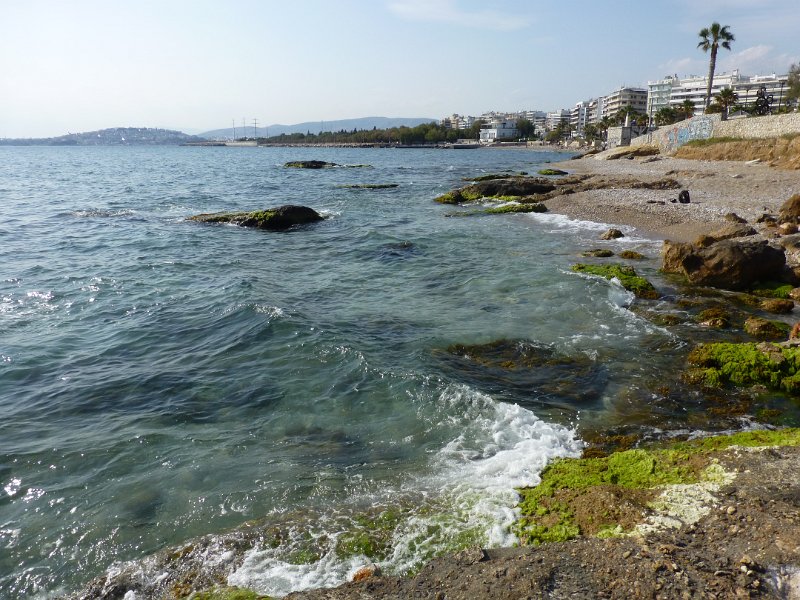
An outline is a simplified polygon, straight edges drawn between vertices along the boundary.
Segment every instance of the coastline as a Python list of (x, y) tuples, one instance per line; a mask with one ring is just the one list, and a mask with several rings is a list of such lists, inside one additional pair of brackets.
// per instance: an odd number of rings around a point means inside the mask
[(633, 227), (649, 237), (684, 242), (689, 242), (723, 224), (725, 215), (732, 212), (754, 224), (764, 212), (776, 214), (785, 200), (800, 191), (800, 172), (780, 170), (765, 165), (742, 162), (680, 159), (664, 156), (629, 159), (603, 160), (600, 155), (553, 163), (553, 166), (573, 174), (590, 174), (626, 176), (648, 181), (666, 177), (673, 178), (681, 184), (681, 188), (689, 191), (691, 199), (689, 205), (669, 202), (678, 196), (678, 190), (620, 189), (613, 188), (592, 190), (554, 198), (547, 201), (549, 211), (573, 218)]

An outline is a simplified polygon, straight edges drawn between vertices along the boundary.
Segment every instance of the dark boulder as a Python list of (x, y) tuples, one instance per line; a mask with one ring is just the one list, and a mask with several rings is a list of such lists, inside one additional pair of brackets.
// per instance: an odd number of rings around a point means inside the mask
[(285, 163), (284, 167), (291, 168), (316, 169), (329, 168), (339, 166), (335, 163), (332, 163), (323, 161), (315, 160), (307, 160), (303, 161), (293, 161)]
[(683, 204), (687, 204), (690, 203), (690, 195), (688, 191), (689, 190), (682, 190), (679, 194), (678, 198), (678, 202)]
[(742, 240), (726, 239), (704, 247), (691, 244), (674, 243), (665, 239), (662, 251), (662, 271), (684, 274), (691, 283), (733, 290), (749, 289), (756, 281), (777, 280), (782, 276), (786, 260), (784, 251), (773, 247), (765, 240)]
[(221, 223), (227, 223), (247, 227), (269, 230), (284, 230), (293, 226), (311, 223), (323, 220), (322, 216), (312, 209), (304, 206), (285, 205), (279, 207), (260, 211), (232, 213), (218, 213), (202, 214), (189, 217), (191, 221), (216, 224)]

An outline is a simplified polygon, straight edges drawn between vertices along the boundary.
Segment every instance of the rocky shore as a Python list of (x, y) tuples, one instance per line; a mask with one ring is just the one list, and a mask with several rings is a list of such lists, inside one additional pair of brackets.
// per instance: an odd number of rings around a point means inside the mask
[(759, 163), (680, 159), (667, 156), (658, 156), (610, 160), (600, 154), (554, 165), (571, 173), (635, 178), (645, 182), (665, 178), (673, 178), (690, 193), (691, 202), (687, 204), (672, 203), (679, 192), (675, 190), (609, 188), (584, 191), (550, 200), (546, 205), (550, 211), (586, 220), (632, 226), (656, 238), (687, 242), (725, 223), (725, 215), (732, 212), (753, 224), (765, 213), (776, 214), (783, 203), (794, 194), (800, 193), (800, 172), (775, 169)]
[[(376, 566), (368, 566), (344, 586), (289, 594), (291, 600), (318, 600), (420, 598), (452, 600), (539, 598), (664, 598), (800, 598), (800, 431), (770, 426), (774, 434), (741, 434), (692, 446), (669, 446), (666, 468), (661, 463), (664, 449), (639, 449), (606, 453), (610, 449), (590, 442), (583, 458), (545, 471), (542, 486), (550, 485), (548, 494), (522, 489), (522, 516), (514, 531), (531, 545), (493, 550), (473, 548), (434, 560), (409, 577), (384, 576)], [(791, 238), (792, 230), (779, 231), (781, 208), (790, 197), (800, 194), (800, 171), (782, 171), (757, 163), (677, 159), (660, 155), (602, 160), (608, 156), (573, 160), (551, 165), (568, 173), (530, 182), (517, 201), (522, 207), (546, 206), (546, 210), (579, 219), (632, 227), (655, 239), (672, 240), (675, 251), (673, 271), (680, 273), (688, 253), (716, 245), (712, 232), (741, 225), (742, 238), (782, 248), (781, 238)], [(746, 329), (754, 319), (747, 311), (782, 312), (765, 308), (764, 302), (783, 300), (791, 313), (795, 304), (787, 298), (757, 299), (751, 286), (743, 285), (740, 306), (730, 311), (721, 298), (686, 298), (680, 310), (708, 329), (727, 329), (732, 321), (742, 321), (729, 336), (774, 368), (778, 387), (794, 394), (800, 358), (799, 350), (765, 342), (741, 344), (741, 339), (786, 340), (788, 327), (768, 335)], [(751, 412), (753, 405), (740, 400), (727, 384), (757, 386), (765, 393), (770, 383), (744, 374), (727, 374), (710, 348), (719, 344), (700, 345), (709, 351), (696, 353), (695, 380), (706, 386), (722, 384), (719, 394), (732, 418)], [(457, 207), (462, 215), (477, 214), (458, 206), (489, 195), (506, 203), (509, 183), (489, 180), (472, 183), (436, 200)], [(262, 597), (249, 591), (214, 586), (188, 597), (249, 600)], [(222, 571), (205, 580), (187, 575), (187, 587), (172, 585), (175, 598), (224, 579)], [(790, 291), (800, 280), (800, 262), (786, 250), (789, 267)], [(106, 580), (85, 597), (117, 598)], [(660, 300), (649, 292), (635, 294), (645, 303)], [(203, 559), (201, 545), (186, 551)], [(572, 468), (589, 469), (576, 475), (562, 474)], [(572, 269), (580, 272), (599, 266), (594, 264)], [(640, 314), (652, 312), (646, 303)]]
[[(434, 598), (451, 600), (489, 598), (800, 598), (800, 491), (796, 475), (800, 466), (800, 448), (787, 446), (750, 451), (737, 446), (718, 453), (714, 459), (729, 478), (699, 494), (687, 488), (680, 493), (697, 498), (695, 517), (678, 517), (667, 527), (640, 528), (637, 534), (604, 538), (586, 537), (534, 546), (497, 550), (475, 549), (435, 560), (410, 579), (375, 576), (331, 590), (319, 590), (289, 595), (294, 600), (369, 598)], [(767, 239), (777, 237), (776, 225), (763, 215), (778, 215), (785, 201), (800, 191), (800, 172), (775, 169), (758, 163), (691, 160), (657, 156), (604, 160), (602, 155), (552, 165), (577, 179), (587, 177), (600, 185), (553, 194), (546, 201), (547, 210), (583, 220), (630, 226), (654, 238), (688, 243), (732, 223), (731, 212)], [(652, 511), (614, 485), (599, 488), (608, 512), (619, 513), (633, 508), (639, 520)], [(676, 201), (680, 190), (688, 190), (690, 202)], [(586, 508), (569, 507), (572, 515)], [(678, 185), (664, 185), (673, 179)]]

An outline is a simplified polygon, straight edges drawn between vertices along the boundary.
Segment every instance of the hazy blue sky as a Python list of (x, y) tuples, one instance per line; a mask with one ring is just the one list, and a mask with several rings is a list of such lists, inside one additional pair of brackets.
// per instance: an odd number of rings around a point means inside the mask
[(569, 2), (517, 0), (0, 0), (0, 137), (40, 137), (119, 126), (162, 127), (196, 132), (257, 119), (261, 125), (371, 116), (441, 117), (454, 112), (477, 115), (487, 110), (557, 109), (609, 92), (622, 85), (641, 85), (669, 74), (706, 74), (709, 57), (696, 48), (699, 30), (717, 20), (737, 35), (732, 52), (721, 51), (717, 73), (738, 68), (743, 74), (785, 73), (792, 62), (800, 62), (800, 4), (798, 0), (573, 0)]

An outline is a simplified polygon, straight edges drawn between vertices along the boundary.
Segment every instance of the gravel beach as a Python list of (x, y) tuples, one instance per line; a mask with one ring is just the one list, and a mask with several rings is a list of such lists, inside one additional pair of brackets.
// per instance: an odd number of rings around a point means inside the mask
[(672, 203), (680, 190), (617, 189), (613, 188), (587, 191), (554, 198), (546, 202), (549, 211), (581, 219), (636, 227), (640, 232), (655, 238), (684, 242), (693, 241), (699, 234), (708, 232), (724, 222), (724, 215), (733, 212), (752, 224), (766, 212), (775, 214), (786, 199), (800, 192), (800, 172), (776, 169), (765, 165), (739, 162), (692, 160), (660, 156), (631, 159), (604, 160), (603, 154), (562, 162), (552, 166), (573, 173), (633, 177), (646, 182), (668, 177), (676, 179), (690, 194), (691, 202), (687, 204)]

